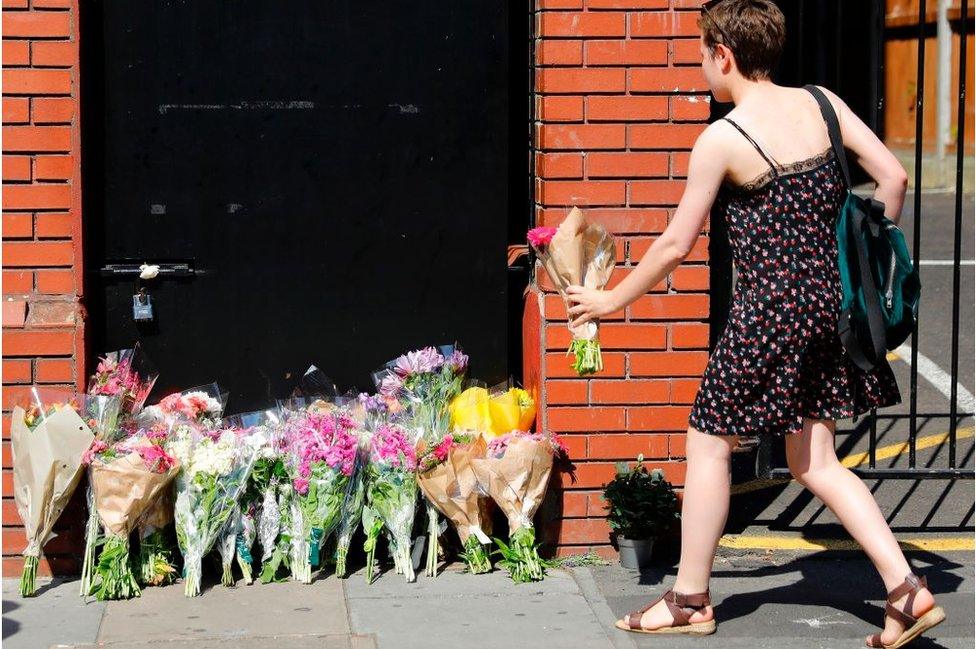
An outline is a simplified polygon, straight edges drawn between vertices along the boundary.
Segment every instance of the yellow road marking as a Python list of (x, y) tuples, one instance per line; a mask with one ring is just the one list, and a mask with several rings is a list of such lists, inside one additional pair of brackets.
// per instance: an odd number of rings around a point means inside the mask
[[(731, 495), (739, 495), (788, 483), (792, 480), (788, 478), (754, 480), (732, 486)], [(906, 441), (880, 447), (876, 451), (876, 460), (884, 460), (908, 453), (910, 444)], [(916, 449), (920, 450), (937, 446), (948, 442), (949, 432), (935, 434), (916, 438)], [(854, 468), (869, 462), (869, 453), (863, 452), (851, 455), (841, 459), (842, 465), (849, 468)], [(957, 428), (957, 440), (974, 437), (974, 427)]]
[(894, 352), (888, 352), (886, 356), (886, 360), (891, 361), (896, 360), (900, 360), (901, 357), (896, 353)]
[[(860, 550), (861, 546), (851, 539), (810, 539), (799, 537), (724, 535), (718, 544), (722, 547), (737, 549), (796, 550)], [(914, 538), (898, 540), (900, 545), (904, 551), (948, 552), (953, 551), (973, 551), (976, 547), (976, 540), (972, 537), (942, 537), (940, 538)]]
[[(880, 447), (876, 451), (876, 459), (880, 460), (892, 458), (909, 452), (909, 441)], [(916, 438), (916, 449), (919, 450), (941, 445), (948, 442), (949, 436), (948, 432)], [(842, 459), (840, 463), (849, 468), (856, 467), (869, 461), (869, 453), (865, 452), (851, 455)], [(956, 435), (958, 440), (974, 436), (974, 427), (957, 428)]]

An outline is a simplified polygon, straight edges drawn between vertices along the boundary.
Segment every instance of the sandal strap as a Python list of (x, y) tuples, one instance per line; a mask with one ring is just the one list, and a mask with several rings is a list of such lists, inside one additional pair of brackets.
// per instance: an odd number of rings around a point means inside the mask
[(905, 578), (904, 582), (888, 593), (887, 598), (889, 602), (893, 602), (907, 594), (914, 594), (923, 588), (927, 588), (927, 579), (923, 576), (918, 576), (913, 573), (909, 573)]
[(917, 620), (915, 617), (908, 613), (897, 608), (889, 602), (886, 602), (885, 609), (886, 615), (893, 618), (901, 623), (906, 628), (913, 626)]
[(669, 590), (665, 595), (666, 600), (682, 608), (688, 608), (699, 609), (710, 605), (710, 598), (709, 591), (693, 594), (684, 594)]
[(641, 622), (643, 614), (652, 608), (663, 599), (674, 620), (673, 627), (688, 626), (692, 614), (685, 609), (692, 609), (697, 610), (710, 605), (709, 590), (703, 593), (691, 594), (678, 593), (670, 589), (659, 597), (641, 609), (628, 614), (628, 625), (635, 630), (641, 629)]
[(638, 630), (642, 628), (641, 623), (643, 614), (649, 610), (664, 598), (664, 594), (642, 608), (628, 614), (628, 624), (632, 630)]

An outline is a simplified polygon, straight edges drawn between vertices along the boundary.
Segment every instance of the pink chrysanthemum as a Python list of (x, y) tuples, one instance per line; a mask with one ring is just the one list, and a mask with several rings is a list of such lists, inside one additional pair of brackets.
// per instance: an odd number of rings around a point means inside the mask
[(532, 247), (538, 249), (543, 248), (549, 244), (557, 231), (556, 228), (548, 227), (537, 227), (528, 231), (527, 238)]

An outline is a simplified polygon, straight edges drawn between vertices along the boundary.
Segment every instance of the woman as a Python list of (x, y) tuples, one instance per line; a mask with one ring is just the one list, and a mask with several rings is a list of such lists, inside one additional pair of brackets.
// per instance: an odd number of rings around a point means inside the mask
[[(837, 460), (834, 447), (835, 420), (901, 402), (897, 385), (887, 362), (866, 373), (848, 360), (836, 332), (841, 293), (833, 224), (844, 196), (844, 184), (817, 101), (809, 91), (775, 85), (770, 79), (785, 42), (785, 19), (772, 0), (713, 0), (704, 4), (700, 20), (702, 68), (715, 99), (736, 105), (726, 118), (713, 122), (699, 137), (691, 154), (686, 188), (671, 223), (621, 284), (607, 292), (572, 286), (570, 315), (575, 326), (622, 309), (664, 279), (690, 252), (713, 205), (727, 223), (738, 275), (729, 322), (711, 356), (691, 411), (687, 436), (687, 474), (683, 498), (681, 558), (674, 587), (657, 600), (617, 622), (618, 628), (645, 633), (713, 633), (715, 626), (708, 591), (712, 562), (728, 514), (730, 454), (741, 436), (784, 435), (790, 473), (832, 510), (874, 563), (889, 593), (883, 632), (866, 639), (869, 647), (900, 647), (945, 617), (922, 579), (914, 575), (867, 486)], [(874, 197), (885, 204), (887, 216), (897, 222), (906, 192), (906, 171), (869, 128), (836, 95), (826, 93), (840, 120), (843, 142), (877, 184)]]

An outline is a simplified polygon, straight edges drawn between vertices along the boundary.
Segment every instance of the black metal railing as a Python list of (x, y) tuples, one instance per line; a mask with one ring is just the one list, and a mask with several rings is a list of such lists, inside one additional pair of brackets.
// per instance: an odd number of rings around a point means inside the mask
[[(925, 314), (921, 313), (911, 336), (910, 387), (909, 412), (886, 414), (872, 410), (854, 432), (854, 437), (859, 437), (867, 427), (868, 443), (865, 467), (861, 461), (851, 469), (864, 478), (951, 478), (974, 479), (974, 469), (959, 466), (958, 449), (959, 421), (974, 416), (973, 411), (961, 411), (958, 403), (961, 287), (960, 283), (965, 147), (967, 80), (967, 39), (971, 20), (968, 0), (961, 0), (958, 16), (953, 15), (951, 21), (959, 36), (957, 115), (955, 166), (954, 226), (952, 268), (951, 348), (949, 404), (947, 411), (918, 413), (919, 327), (924, 325)], [(915, 111), (913, 260), (917, 272), (921, 255), (923, 163), (923, 148), (925, 68), (926, 39), (931, 33), (926, 0), (920, 0), (917, 30), (917, 82), (915, 88)], [(872, 31), (877, 41), (871, 49), (872, 69), (877, 72), (871, 83), (875, 112), (867, 121), (879, 132), (883, 131), (884, 115), (884, 54), (885, 0), (875, 0), (871, 9)], [(908, 419), (907, 466), (878, 467), (878, 421), (889, 421), (890, 425)], [(947, 420), (948, 432), (934, 444), (936, 454), (948, 444), (946, 466), (932, 467), (934, 459), (930, 458), (926, 466), (919, 466), (918, 453), (919, 420)], [(765, 443), (759, 449), (757, 460), (757, 475), (766, 478), (785, 477), (789, 474), (772, 446)], [(839, 13), (841, 4), (839, 0), (832, 9)], [(902, 447), (896, 455), (904, 455)]]

